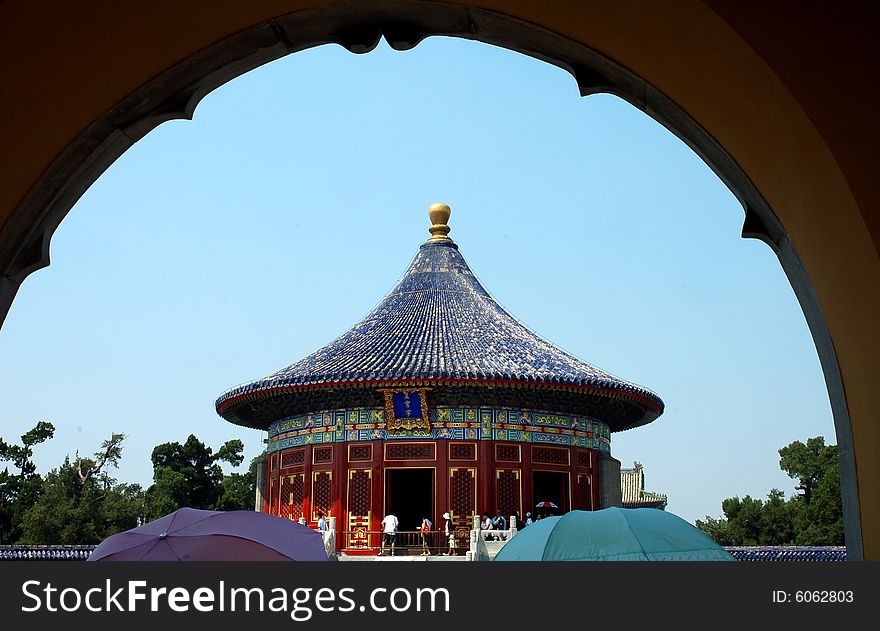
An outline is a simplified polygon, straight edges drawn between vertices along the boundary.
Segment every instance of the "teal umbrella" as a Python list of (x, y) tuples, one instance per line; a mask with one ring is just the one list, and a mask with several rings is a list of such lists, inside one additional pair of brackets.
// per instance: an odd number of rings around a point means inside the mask
[(495, 561), (689, 561), (693, 560), (728, 561), (736, 560), (709, 537), (683, 519), (666, 511), (650, 508), (629, 509), (609, 508), (596, 511), (571, 511), (561, 516), (542, 519), (519, 532), (496, 554)]

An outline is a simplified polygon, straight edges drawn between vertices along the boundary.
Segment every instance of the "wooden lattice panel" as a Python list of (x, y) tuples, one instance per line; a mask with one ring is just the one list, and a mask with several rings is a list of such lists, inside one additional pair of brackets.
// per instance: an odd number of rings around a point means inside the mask
[(273, 471), (277, 470), (279, 465), (279, 460), (278, 455), (277, 453), (270, 455), (270, 470)]
[(496, 494), (498, 510), (507, 518), (515, 513), (521, 515), (521, 494), (520, 471), (516, 470), (496, 470)]
[(368, 461), (372, 461), (372, 445), (368, 444), (364, 445), (348, 445), (348, 458), (349, 462)]
[(385, 445), (385, 460), (435, 460), (436, 456), (435, 443), (393, 443)]
[(304, 464), (305, 458), (305, 449), (298, 449), (294, 450), (289, 450), (281, 453), (281, 469)]
[(332, 505), (332, 472), (328, 471), (313, 472), (312, 491), (312, 521), (317, 521), (318, 517), (318, 511), (323, 512), (325, 517), (330, 516), (330, 509)]
[(577, 475), (578, 480), (575, 510), (593, 510), (592, 499), (592, 483), (591, 476), (582, 474)]
[(332, 447), (326, 446), (328, 447), (315, 447), (313, 451), (313, 464), (325, 464), (332, 463), (332, 457), (333, 451)]
[(456, 535), (457, 543), (460, 548), (467, 543), (472, 523), (473, 517), (476, 512), (475, 500), (476, 494), (476, 469), (466, 468), (451, 468), (449, 472), (449, 490), (450, 500), (449, 504), (452, 510), (452, 520)]
[(305, 498), (305, 478), (304, 474), (295, 474), (287, 478), (290, 482), (290, 491), (287, 499), (288, 503), (288, 515), (290, 519), (297, 520), (304, 515), (304, 511), (303, 506)]
[(371, 470), (367, 469), (349, 470), (348, 499), (348, 530), (350, 534), (346, 545), (350, 548), (369, 548), (369, 534), (371, 515)]
[(449, 460), (465, 460), (472, 461), (476, 460), (476, 443), (465, 443), (449, 442)]
[(495, 444), (495, 460), (501, 462), (520, 462), (521, 458), (521, 451), (519, 445), (505, 444)]
[(269, 491), (269, 513), (277, 515), (278, 513), (278, 481), (275, 477), (270, 480)]
[(289, 505), (290, 493), (290, 477), (282, 477), (280, 482), (279, 510), (278, 515), (284, 518), (289, 518), (290, 504)]
[(569, 450), (564, 448), (544, 447), (532, 447), (532, 462), (544, 464), (569, 465)]
[(578, 467), (585, 468), (591, 468), (591, 453), (586, 450), (578, 450), (577, 455), (577, 463)]

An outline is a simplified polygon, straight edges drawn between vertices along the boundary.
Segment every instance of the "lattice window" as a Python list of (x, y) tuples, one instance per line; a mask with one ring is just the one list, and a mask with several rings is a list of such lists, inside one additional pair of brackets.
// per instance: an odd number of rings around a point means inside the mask
[(432, 443), (403, 443), (401, 444), (386, 444), (385, 460), (435, 460), (435, 445)]
[(499, 470), (496, 477), (497, 481), (497, 502), (498, 508), (506, 518), (515, 513), (521, 514), (520, 497), (520, 478), (519, 471), (509, 470)]
[(370, 509), (370, 473), (366, 470), (352, 471), (349, 483), (349, 504), (348, 506), (349, 514), (353, 516), (368, 516)]
[(569, 465), (569, 453), (568, 449), (544, 447), (533, 447), (532, 452), (532, 462), (536, 463), (565, 465)]
[(577, 501), (576, 510), (592, 510), (592, 490), (591, 477), (588, 475), (578, 475)]
[(280, 483), (280, 491), (279, 516), (286, 518), (289, 517), (290, 508), (289, 504), (290, 496), (290, 477), (282, 477)]
[(496, 445), (496, 460), (504, 462), (520, 462), (520, 449), (519, 445), (501, 444)]
[(476, 445), (473, 443), (450, 443), (449, 450), (449, 458), (452, 460), (476, 460)]
[(369, 548), (369, 540), (371, 497), (371, 471), (367, 469), (360, 470), (350, 470), (349, 475), (348, 500), (348, 529), (349, 533), (348, 540), (344, 545), (349, 548)]
[(285, 468), (304, 464), (305, 456), (305, 449), (298, 449), (283, 452), (281, 456), (281, 468)]
[(332, 447), (315, 447), (313, 453), (313, 464), (324, 464), (332, 462)]
[(578, 450), (577, 455), (577, 463), (579, 467), (587, 468), (591, 468), (591, 455), (589, 451), (583, 450)]
[(349, 456), (348, 458), (350, 462), (359, 461), (367, 461), (372, 460), (372, 445), (366, 444), (368, 445), (349, 445)]
[(475, 498), (474, 470), (461, 468), (450, 470), (450, 504), (453, 515), (453, 524), (455, 529), (457, 544), (460, 547), (466, 544), (473, 519)]
[(474, 474), (473, 470), (461, 468), (455, 469), (451, 472), (451, 505), (453, 512), (456, 517), (461, 518), (472, 515), (474, 510)]
[(270, 457), (270, 470), (273, 471), (277, 470), (278, 466), (279, 463), (277, 454), (272, 454)]
[(288, 514), (290, 518), (296, 520), (304, 515), (303, 507), (305, 496), (305, 482), (303, 473), (298, 475), (290, 476), (291, 481), (290, 488), (289, 507)]
[(330, 514), (331, 501), (332, 475), (330, 472), (323, 472), (314, 472), (312, 500), (312, 520), (315, 521), (319, 518), (317, 514), (320, 511), (324, 513), (325, 517)]

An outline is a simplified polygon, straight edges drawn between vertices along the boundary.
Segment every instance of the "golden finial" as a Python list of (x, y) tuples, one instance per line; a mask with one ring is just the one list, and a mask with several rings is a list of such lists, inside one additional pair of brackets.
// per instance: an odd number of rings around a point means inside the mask
[(447, 224), (451, 214), (451, 210), (448, 205), (441, 203), (434, 203), (429, 208), (429, 217), (432, 224), (429, 230), (432, 236), (427, 241), (452, 241), (448, 235), (450, 228)]

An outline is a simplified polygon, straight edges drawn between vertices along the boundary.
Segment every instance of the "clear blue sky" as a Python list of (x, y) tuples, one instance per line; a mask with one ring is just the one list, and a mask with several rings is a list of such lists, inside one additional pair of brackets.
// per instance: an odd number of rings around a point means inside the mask
[(90, 188), (61, 225), (52, 241), (52, 265), (25, 281), (0, 332), (0, 385), (5, 408), (0, 436), (12, 441), (43, 418), (56, 424), (56, 438), (37, 448), (36, 460), (43, 473), (77, 450), (91, 454), (112, 431), (128, 434), (118, 479), (150, 484), (152, 447), (195, 434), (215, 449), (231, 437), (243, 439), (248, 458), (260, 452), (263, 433), (231, 425), (214, 414), (213, 401), (224, 390), (289, 365), (344, 332), (390, 289), (427, 235), (427, 206), (439, 200), (452, 205), (452, 233), (467, 261), (493, 296), (523, 323), (559, 346), (621, 378), (649, 387), (666, 401), (666, 413), (649, 426), (612, 436), (612, 454), (626, 466), (643, 462), (649, 489), (669, 494), (669, 510), (689, 520), (720, 514), (720, 500), (732, 495), (764, 497), (773, 486), (792, 494), (795, 484), (778, 469), (778, 448), (819, 434), (836, 443), (823, 376), (803, 315), (772, 251), (762, 243), (739, 238), (744, 211), (707, 166), (673, 135), (634, 107), (612, 96), (579, 97), (574, 80), (559, 68), (502, 49), (460, 40), (432, 38), (407, 53), (394, 52), (383, 43), (369, 55), (355, 56), (338, 47), (315, 48), (271, 63), (225, 85), (201, 101), (193, 121), (173, 121), (159, 127), (123, 156)]

